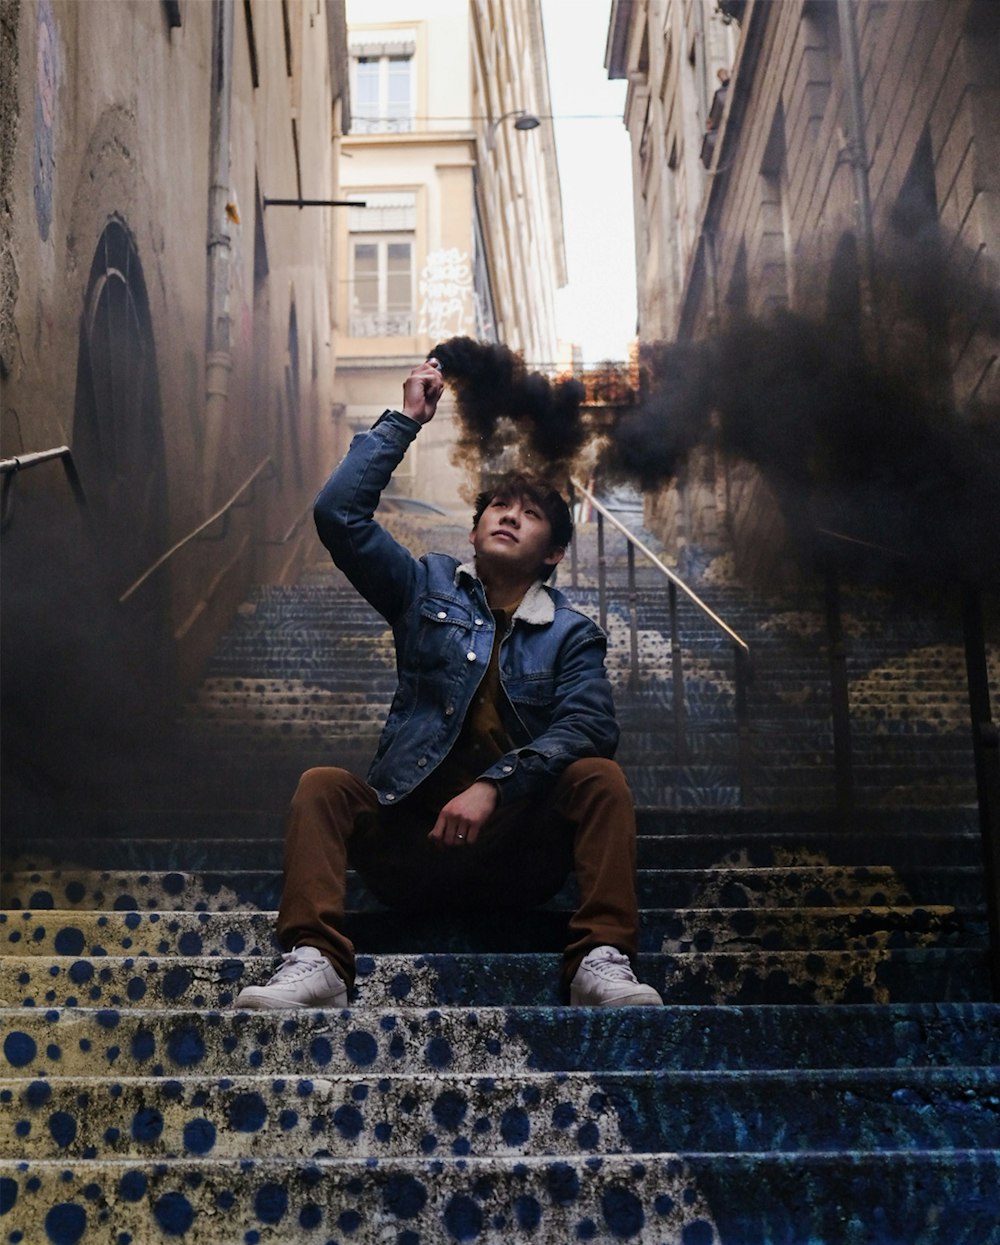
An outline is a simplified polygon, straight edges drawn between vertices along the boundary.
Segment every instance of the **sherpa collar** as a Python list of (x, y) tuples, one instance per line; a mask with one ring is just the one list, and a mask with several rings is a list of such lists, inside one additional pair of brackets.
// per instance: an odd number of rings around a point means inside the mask
[[(532, 625), (546, 625), (553, 622), (555, 614), (555, 607), (553, 599), (540, 578), (529, 588), (513, 616), (512, 621), (520, 620)], [(457, 566), (454, 579), (457, 585), (460, 576), (465, 575), (478, 580), (475, 560)]]

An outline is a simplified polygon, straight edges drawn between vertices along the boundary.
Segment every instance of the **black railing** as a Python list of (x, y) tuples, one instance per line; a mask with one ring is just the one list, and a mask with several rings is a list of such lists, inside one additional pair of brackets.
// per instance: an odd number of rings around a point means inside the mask
[[(148, 580), (182, 549), (197, 538), (216, 540), (222, 540), (228, 532), (231, 512), (241, 504), (248, 504), (242, 500), (267, 469), (272, 469), (272, 459), (268, 457), (263, 459), (223, 505), (185, 536), (178, 541), (152, 563), (119, 597), (119, 603), (123, 604)], [(221, 521), (222, 527), (218, 535), (209, 537), (203, 535), (207, 530)]]
[[(990, 974), (994, 999), (1000, 1000), (1000, 730), (992, 718), (986, 638), (981, 588), (971, 584), (961, 585), (962, 627), (984, 876), (984, 885), (990, 934)], [(831, 666), (832, 712), (838, 810), (846, 816), (853, 805), (853, 789), (849, 689), (841, 625), (839, 580), (836, 570), (829, 566), (826, 572), (827, 624)], [(837, 532), (820, 529), (818, 535), (839, 544), (859, 546), (887, 560), (890, 565), (902, 566), (913, 561), (902, 553)]]
[[(749, 645), (722, 619), (671, 569), (582, 485), (572, 480), (572, 490), (587, 500), (597, 514), (598, 572), (598, 600), (600, 625), (606, 629), (608, 609), (607, 562), (605, 548), (605, 522), (609, 523), (626, 538), (628, 575), (627, 599), (630, 636), (629, 686), (633, 691), (639, 686), (638, 597), (636, 584), (635, 553), (640, 552), (667, 580), (670, 633), (671, 673), (675, 754), (680, 763), (685, 763), (689, 756), (685, 687), (678, 607), (678, 593), (682, 593), (720, 630), (733, 642), (734, 660), (734, 702), (737, 730), (737, 762), (741, 803), (749, 803), (752, 791), (752, 767), (748, 691), (752, 675)], [(571, 561), (571, 575), (576, 579), (577, 563), (574, 555)]]
[(6, 531), (13, 520), (16, 481), (20, 472), (56, 460), (61, 461), (68, 484), (81, 511), (85, 511), (87, 503), (85, 494), (69, 447), (64, 445), (49, 450), (31, 453), (0, 461), (0, 475), (2, 482), (0, 489), (0, 531)]

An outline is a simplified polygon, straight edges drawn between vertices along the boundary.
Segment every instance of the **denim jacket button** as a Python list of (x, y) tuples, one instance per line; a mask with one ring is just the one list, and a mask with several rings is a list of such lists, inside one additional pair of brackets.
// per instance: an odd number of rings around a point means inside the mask
[(445, 715), (451, 717), (454, 713), (454, 705), (448, 705), (445, 710)]
[(447, 611), (440, 611), (437, 613), (437, 617), (439, 620), (443, 620), (447, 618)]
[(390, 792), (386, 794), (386, 799), (389, 803), (395, 800), (395, 794)]
[(477, 660), (477, 656), (475, 652), (470, 650), (467, 654), (467, 661), (473, 662)]
[(424, 756), (419, 759), (417, 763), (418, 767), (425, 767), (427, 764), (427, 758)]
[(502, 768), (502, 772), (506, 774), (513, 772), (513, 767), (509, 765), (504, 765)]
[(484, 620), (477, 616), (474, 620), (475, 626), (481, 626), (484, 624)]

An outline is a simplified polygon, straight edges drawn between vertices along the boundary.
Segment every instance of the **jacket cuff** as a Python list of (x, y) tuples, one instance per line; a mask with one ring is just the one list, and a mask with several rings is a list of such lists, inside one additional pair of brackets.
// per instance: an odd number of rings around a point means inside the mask
[(414, 420), (393, 408), (387, 408), (372, 426), (371, 432), (381, 427), (387, 431), (403, 433), (402, 442), (408, 445), (416, 436), (422, 426), (418, 421)]

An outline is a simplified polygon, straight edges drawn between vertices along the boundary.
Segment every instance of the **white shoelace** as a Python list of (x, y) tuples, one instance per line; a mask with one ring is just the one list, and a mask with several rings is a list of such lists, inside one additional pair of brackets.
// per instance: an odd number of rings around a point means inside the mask
[(623, 980), (632, 981), (634, 977), (628, 959), (624, 954), (612, 950), (597, 956), (592, 953), (585, 960), (586, 967), (591, 971), (608, 980), (619, 981)]
[(322, 968), (322, 962), (312, 958), (306, 958), (299, 955), (299, 949), (297, 948), (282, 955), (282, 964), (276, 971), (270, 980), (268, 985), (280, 985), (291, 984), (309, 975), (314, 971)]

